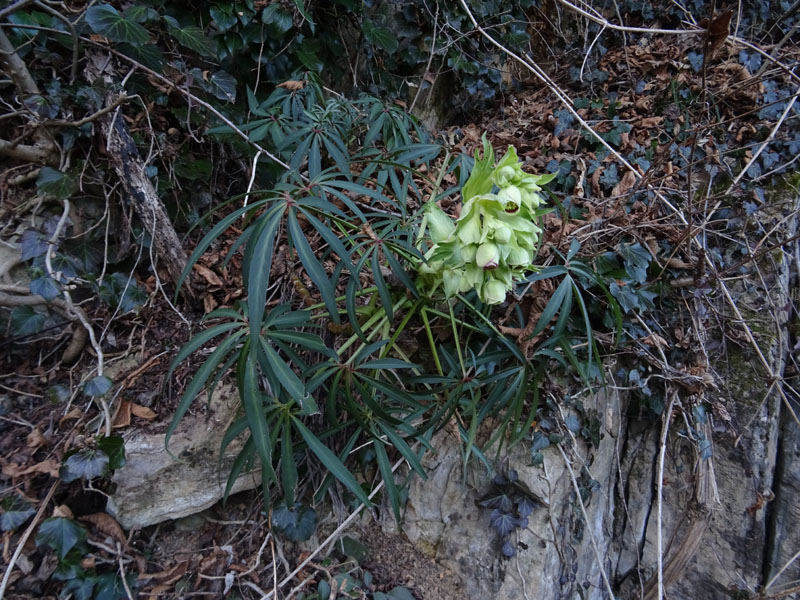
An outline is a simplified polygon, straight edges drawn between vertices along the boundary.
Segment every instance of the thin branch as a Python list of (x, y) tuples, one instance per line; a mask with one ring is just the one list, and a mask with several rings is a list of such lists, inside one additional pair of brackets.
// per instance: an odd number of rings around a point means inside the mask
[(34, 0), (18, 0), (18, 1), (0, 10), (0, 19), (4, 18), (5, 16), (14, 12), (19, 9), (24, 7), (32, 2)]
[(663, 501), (664, 463), (665, 463), (667, 440), (671, 415), (674, 402), (674, 395), (673, 395), (667, 408), (664, 414), (664, 421), (662, 429), (658, 466), (657, 499), (657, 562), (658, 600), (664, 599), (663, 564), (662, 515)]
[(23, 60), (18, 55), (14, 47), (2, 29), (0, 29), (0, 64), (8, 73), (21, 93), (26, 96), (34, 95), (38, 95), (40, 91)]

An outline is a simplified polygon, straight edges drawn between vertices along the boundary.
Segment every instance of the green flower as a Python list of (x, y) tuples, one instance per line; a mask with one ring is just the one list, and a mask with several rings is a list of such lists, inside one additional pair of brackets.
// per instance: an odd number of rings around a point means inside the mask
[(478, 266), (484, 269), (491, 270), (497, 268), (499, 259), (499, 250), (495, 243), (487, 242), (478, 247), (475, 257), (475, 261)]

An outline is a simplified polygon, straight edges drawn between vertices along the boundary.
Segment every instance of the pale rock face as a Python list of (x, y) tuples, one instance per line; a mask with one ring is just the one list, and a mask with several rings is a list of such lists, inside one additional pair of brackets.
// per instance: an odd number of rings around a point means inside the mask
[[(227, 473), (234, 458), (243, 445), (240, 441), (234, 441), (228, 446), (220, 471), (219, 454), (221, 440), (228, 425), (233, 418), (239, 395), (231, 387), (220, 386), (214, 393), (205, 414), (199, 411), (184, 418), (170, 441), (169, 454), (164, 446), (164, 435), (135, 432), (125, 440), (126, 465), (114, 473), (115, 492), (108, 502), (108, 511), (127, 529), (144, 527), (170, 519), (178, 519), (201, 511), (212, 506), (222, 498), (225, 489)], [(260, 469), (238, 477), (231, 494), (260, 486)]]

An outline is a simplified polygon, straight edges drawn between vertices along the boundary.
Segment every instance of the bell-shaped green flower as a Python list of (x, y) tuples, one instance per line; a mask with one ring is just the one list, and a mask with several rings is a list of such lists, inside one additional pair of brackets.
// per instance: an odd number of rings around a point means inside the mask
[(499, 222), (499, 224), (493, 228), (493, 237), (495, 242), (499, 244), (507, 244), (511, 240), (512, 236), (512, 229), (507, 225), (505, 223)]
[(481, 243), (481, 223), (479, 215), (476, 214), (470, 218), (465, 219), (461, 218), (457, 223), (455, 229), (455, 234), (459, 241), (464, 245)]
[(499, 250), (496, 244), (490, 242), (486, 242), (478, 247), (475, 257), (475, 262), (478, 267), (489, 270), (497, 268), (500, 256), (499, 255)]
[(480, 296), (482, 301), (490, 305), (499, 304), (505, 301), (508, 290), (506, 286), (503, 282), (494, 279), (490, 279), (483, 285)]
[(425, 217), (430, 237), (434, 244), (438, 244), (448, 239), (455, 229), (455, 225), (450, 217), (434, 202), (427, 202), (424, 207)]

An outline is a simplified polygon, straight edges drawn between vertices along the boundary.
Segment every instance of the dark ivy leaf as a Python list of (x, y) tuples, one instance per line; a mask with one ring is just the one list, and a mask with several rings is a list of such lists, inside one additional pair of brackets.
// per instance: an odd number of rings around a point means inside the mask
[(41, 192), (55, 196), (59, 201), (70, 197), (75, 189), (75, 182), (72, 177), (58, 170), (46, 166), (41, 169), (36, 181), (37, 189)]
[(45, 520), (40, 526), (36, 539), (36, 546), (46, 545), (55, 550), (59, 558), (63, 559), (70, 550), (79, 543), (86, 539), (86, 530), (76, 522), (70, 519), (59, 517), (54, 517)]
[(170, 35), (181, 45), (196, 52), (201, 56), (210, 57), (215, 56), (216, 45), (211, 39), (206, 36), (204, 31), (200, 27), (193, 25), (185, 26), (181, 26), (176, 19), (165, 15), (164, 20), (167, 24)]
[(492, 513), (490, 519), (490, 524), (502, 539), (510, 534), (519, 524), (518, 519), (511, 514), (506, 513), (496, 508)]
[(26, 261), (44, 255), (47, 251), (49, 245), (47, 236), (43, 233), (35, 229), (26, 229), (23, 233), (20, 239), (21, 260)]
[(108, 469), (113, 471), (123, 467), (126, 463), (124, 441), (122, 437), (118, 436), (104, 436), (99, 439), (97, 443), (97, 448), (105, 453), (109, 459)]
[(531, 449), (531, 452), (534, 453), (546, 448), (550, 445), (550, 441), (547, 435), (542, 432), (538, 431), (534, 433)]
[[(117, 572), (108, 572), (96, 576), (95, 590), (93, 596), (94, 600), (127, 600), (129, 597), (122, 580)], [(135, 575), (129, 574), (125, 576), (129, 588), (135, 588), (136, 584)]]
[(96, 376), (85, 384), (84, 389), (84, 393), (89, 396), (101, 396), (107, 392), (112, 386), (112, 380), (105, 376)]
[(406, 588), (401, 586), (397, 586), (387, 593), (387, 597), (391, 600), (415, 600), (415, 598), (410, 591)]
[(526, 519), (531, 515), (537, 504), (534, 500), (526, 495), (522, 495), (517, 501), (517, 511), (521, 518)]
[(262, 13), (262, 19), (263, 23), (274, 26), (280, 33), (284, 33), (292, 28), (292, 15), (284, 9), (283, 9), (279, 3), (272, 3), (265, 7)]
[(513, 502), (510, 496), (504, 491), (496, 487), (492, 492), (478, 501), (479, 505), (486, 508), (493, 508), (498, 509), (504, 512), (511, 512), (513, 508)]
[(0, 530), (5, 531), (11, 531), (16, 529), (24, 523), (31, 516), (37, 511), (31, 504), (15, 495), (13, 495), (3, 499), (0, 503), (3, 512), (0, 516)]
[(165, 62), (164, 56), (155, 44), (141, 44), (137, 45), (125, 43), (120, 43), (117, 48), (122, 53), (158, 73), (162, 73)]
[(502, 544), (501, 548), (501, 552), (507, 559), (512, 557), (517, 553), (511, 542), (507, 540)]
[(565, 420), (565, 423), (567, 427), (572, 433), (576, 434), (580, 431), (581, 427), (581, 423), (579, 418), (575, 415), (568, 415)]
[(387, 28), (376, 26), (371, 20), (367, 19), (362, 23), (362, 31), (367, 41), (391, 54), (397, 51), (399, 43), (392, 31)]
[(105, 4), (100, 4), (89, 7), (84, 18), (94, 33), (104, 36), (115, 42), (124, 42), (136, 45), (146, 44), (149, 40), (149, 34), (146, 29), (133, 20), (122, 15), (112, 6)]
[(206, 81), (201, 77), (199, 80), (200, 84), (205, 90), (221, 100), (225, 100), (229, 102), (234, 102), (236, 98), (236, 91), (237, 83), (235, 78), (225, 71), (220, 70), (213, 73)]
[(30, 306), (17, 306), (11, 311), (10, 320), (11, 329), (15, 337), (25, 337), (37, 334), (43, 330), (46, 320), (46, 314), (36, 311)]
[(621, 246), (617, 251), (623, 259), (626, 272), (636, 283), (644, 283), (647, 279), (647, 271), (652, 260), (652, 256), (649, 250), (641, 245), (638, 241), (637, 243)]
[(61, 480), (67, 483), (80, 479), (84, 479), (88, 481), (98, 477), (103, 477), (109, 473), (109, 457), (105, 452), (95, 449), (85, 448), (69, 455), (62, 464), (59, 474)]
[(57, 384), (47, 389), (47, 396), (50, 401), (54, 403), (59, 403), (66, 402), (70, 397), (70, 390), (65, 386), (61, 384)]
[(77, 577), (73, 578), (69, 578), (60, 592), (60, 597), (69, 597), (69, 594), (76, 600), (90, 600), (94, 597), (93, 593), (96, 581), (91, 577)]
[(124, 10), (123, 15), (126, 20), (132, 21), (138, 23), (146, 23), (157, 19), (159, 15), (157, 11), (150, 7), (145, 5), (132, 5)]
[(272, 525), (279, 531), (289, 539), (295, 541), (303, 541), (309, 539), (316, 529), (317, 521), (317, 516), (316, 512), (313, 508), (305, 506), (298, 502), (294, 504), (294, 508), (288, 508), (284, 503), (273, 511), (272, 518)]
[(30, 290), (32, 294), (36, 294), (49, 301), (57, 297), (62, 293), (59, 285), (55, 280), (48, 276), (44, 276), (31, 280), (30, 285)]

